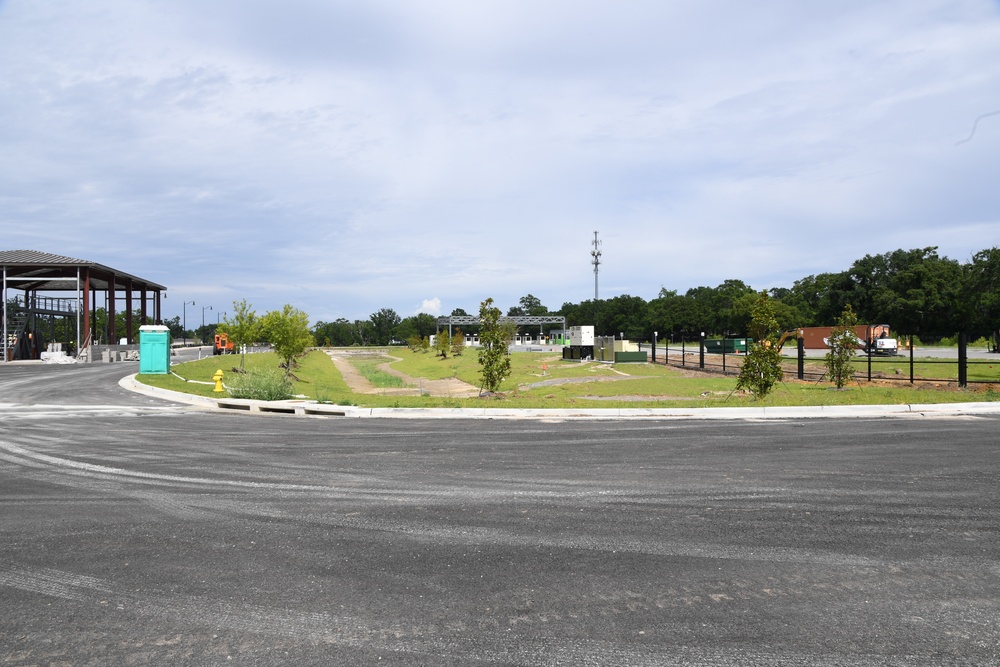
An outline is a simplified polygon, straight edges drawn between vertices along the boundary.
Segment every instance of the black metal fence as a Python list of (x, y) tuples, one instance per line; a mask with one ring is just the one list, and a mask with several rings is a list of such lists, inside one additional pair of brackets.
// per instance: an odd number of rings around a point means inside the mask
[[(914, 384), (918, 382), (957, 383), (961, 388), (972, 384), (1000, 384), (1000, 359), (970, 359), (968, 355), (968, 340), (966, 334), (958, 334), (958, 359), (915, 358), (914, 353), (913, 336), (909, 337), (905, 350), (894, 356), (879, 356), (869, 350), (867, 354), (858, 356), (855, 361), (856, 369), (854, 376), (857, 380), (888, 380)], [(649, 346), (644, 344), (641, 349), (648, 349), (650, 362), (729, 375), (738, 375), (745, 354), (727, 352), (727, 345), (721, 345), (722, 354), (706, 352), (705, 338)], [(822, 381), (827, 374), (823, 357), (807, 357), (799, 338), (796, 356), (785, 356), (785, 371), (802, 380)], [(929, 369), (941, 369), (940, 373), (927, 373)]]

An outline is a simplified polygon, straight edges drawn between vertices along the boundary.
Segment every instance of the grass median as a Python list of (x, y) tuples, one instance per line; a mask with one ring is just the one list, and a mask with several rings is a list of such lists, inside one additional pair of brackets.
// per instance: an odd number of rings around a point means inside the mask
[[(1000, 390), (989, 383), (959, 390), (954, 383), (910, 383), (858, 380), (843, 390), (836, 390), (827, 382), (796, 381), (789, 375), (763, 400), (735, 390), (736, 378), (650, 364), (607, 364), (564, 361), (554, 352), (516, 352), (511, 354), (512, 372), (497, 396), (466, 398), (426, 395), (396, 395), (388, 392), (409, 384), (377, 369), (380, 364), (391, 362), (391, 368), (415, 379), (437, 380), (455, 378), (475, 387), (479, 387), (479, 367), (475, 350), (445, 359), (399, 347), (371, 351), (352, 362), (362, 376), (368, 374), (372, 394), (351, 389), (326, 352), (316, 349), (303, 356), (293, 370), (294, 394), (304, 400), (364, 407), (470, 407), (582, 409), (599, 408), (691, 408), (714, 407), (866, 405), (892, 405), (1000, 400)], [(170, 390), (205, 396), (224, 396), (214, 392), (210, 381), (216, 370), (223, 370), (225, 380), (239, 365), (239, 357), (226, 355), (184, 363), (171, 368), (176, 375), (138, 375), (139, 382)], [(272, 352), (246, 355), (246, 368), (277, 368), (278, 358)], [(419, 392), (419, 382), (409, 385)]]

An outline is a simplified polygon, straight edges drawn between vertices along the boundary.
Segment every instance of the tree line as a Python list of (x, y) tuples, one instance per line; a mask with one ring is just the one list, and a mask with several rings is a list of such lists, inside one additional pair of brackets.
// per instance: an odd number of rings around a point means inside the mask
[[(899, 335), (916, 335), (926, 342), (952, 336), (961, 331), (975, 338), (991, 336), (1000, 326), (1000, 248), (995, 247), (977, 252), (965, 263), (939, 255), (936, 246), (864, 256), (843, 271), (810, 275), (795, 281), (792, 286), (767, 290), (778, 326), (783, 330), (812, 326), (833, 326), (849, 304), (861, 323), (888, 323)], [(703, 332), (708, 336), (747, 335), (759, 292), (739, 279), (728, 279), (714, 287), (698, 286), (681, 293), (663, 288), (652, 301), (626, 294), (607, 299), (567, 302), (552, 312), (530, 293), (508, 309), (507, 315), (563, 315), (568, 326), (595, 325), (598, 335), (621, 335), (630, 340), (651, 340), (654, 332), (662, 339), (696, 338)], [(390, 308), (382, 308), (366, 320), (319, 322), (311, 329), (318, 344), (339, 346), (384, 345), (430, 335), (437, 331), (436, 318), (425, 313), (403, 318)], [(451, 315), (467, 315), (459, 307)], [(466, 333), (475, 333), (475, 328), (466, 328)]]

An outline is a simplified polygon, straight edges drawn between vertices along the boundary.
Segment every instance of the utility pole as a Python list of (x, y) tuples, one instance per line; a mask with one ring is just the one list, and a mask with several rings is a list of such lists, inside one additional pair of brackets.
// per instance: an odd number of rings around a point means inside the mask
[(594, 239), (592, 243), (595, 248), (591, 251), (592, 259), (592, 263), (594, 267), (595, 283), (595, 298), (594, 296), (595, 303), (598, 299), (598, 280), (599, 266), (601, 262), (601, 257), (602, 253), (600, 249), (601, 243), (598, 238), (598, 232), (594, 231)]

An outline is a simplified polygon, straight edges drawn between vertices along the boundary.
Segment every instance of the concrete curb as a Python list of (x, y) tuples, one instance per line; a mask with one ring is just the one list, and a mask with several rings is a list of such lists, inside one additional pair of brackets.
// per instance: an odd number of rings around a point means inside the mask
[(807, 419), (818, 418), (924, 416), (1000, 415), (1000, 402), (887, 405), (755, 407), (721, 408), (626, 408), (584, 409), (430, 408), (368, 408), (323, 404), (302, 400), (275, 401), (271, 402), (242, 399), (202, 397), (153, 387), (138, 382), (134, 373), (121, 379), (119, 385), (125, 389), (154, 397), (213, 410), (265, 414), (358, 418), (485, 419), (608, 420), (635, 419), (678, 420), (682, 419), (719, 420)]

